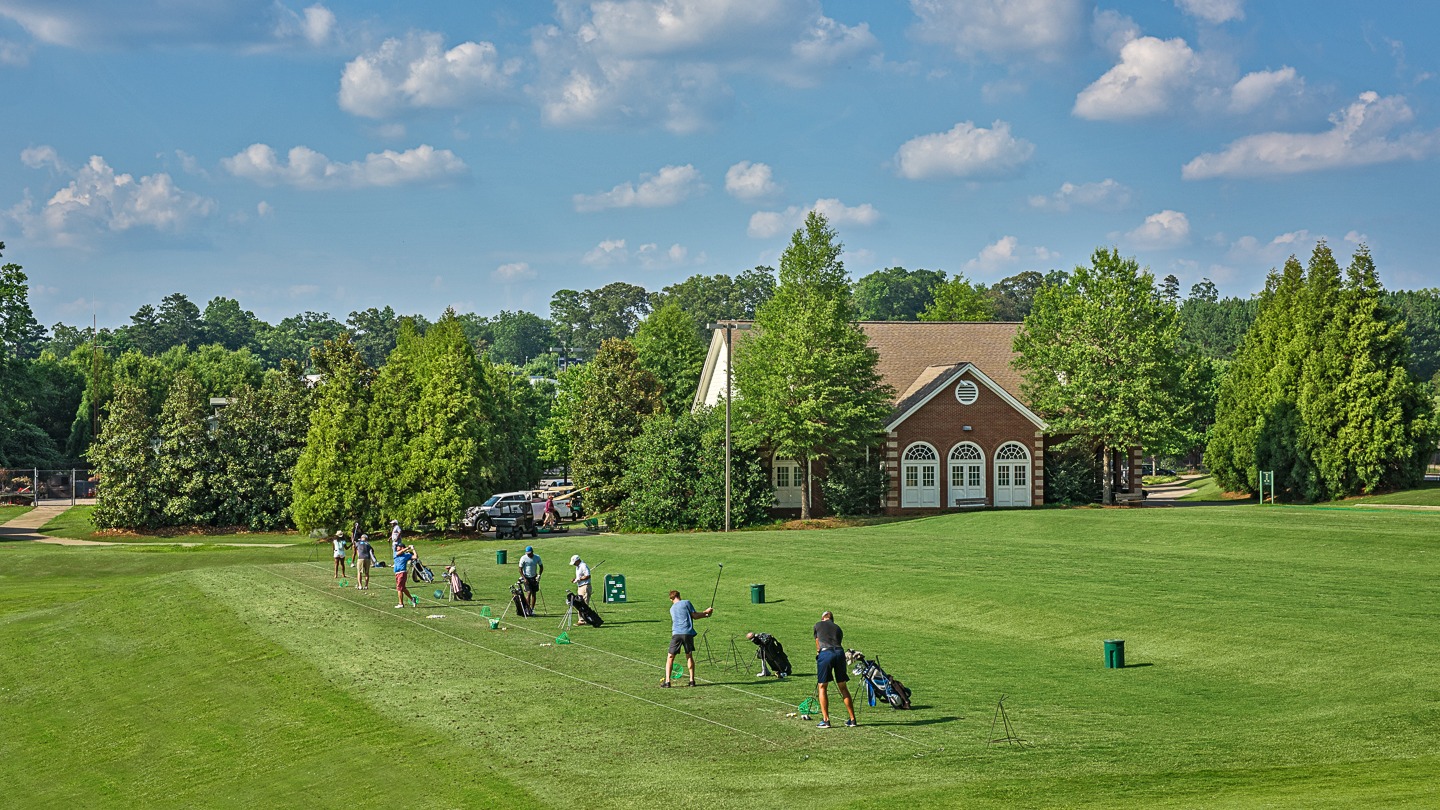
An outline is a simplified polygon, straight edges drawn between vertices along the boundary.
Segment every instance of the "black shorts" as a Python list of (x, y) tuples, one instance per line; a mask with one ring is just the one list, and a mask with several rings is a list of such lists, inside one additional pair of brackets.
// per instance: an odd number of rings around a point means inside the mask
[(678, 654), (682, 651), (689, 654), (694, 652), (694, 636), (686, 634), (676, 634), (672, 636), (669, 648), (669, 654), (674, 655)]
[(817, 652), (817, 680), (819, 684), (825, 684), (832, 680), (838, 683), (844, 683), (848, 681), (848, 675), (846, 668), (845, 652), (841, 649), (827, 649)]
[(522, 576), (523, 588), (530, 593), (537, 593), (539, 589), (539, 581), (538, 577), (526, 577)]

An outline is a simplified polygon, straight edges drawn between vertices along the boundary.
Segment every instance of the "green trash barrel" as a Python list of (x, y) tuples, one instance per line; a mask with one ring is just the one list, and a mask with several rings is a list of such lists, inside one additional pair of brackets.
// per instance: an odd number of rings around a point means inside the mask
[(1104, 659), (1106, 668), (1125, 668), (1125, 641), (1118, 639), (1104, 640)]
[(496, 552), (496, 561), (497, 565), (503, 565), (507, 564), (507, 549), (498, 549)]
[(750, 584), (751, 594), (751, 600), (752, 604), (761, 604), (765, 602), (765, 584)]

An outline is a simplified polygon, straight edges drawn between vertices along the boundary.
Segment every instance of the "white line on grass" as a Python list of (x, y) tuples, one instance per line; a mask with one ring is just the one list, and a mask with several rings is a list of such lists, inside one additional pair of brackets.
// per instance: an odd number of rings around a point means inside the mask
[[(664, 669), (663, 666), (584, 643), (571, 639), (572, 645), (602, 653), (650, 668)], [(771, 701), (790, 707), (796, 705), (784, 700), (731, 685), (717, 682), (701, 677), (696, 679), (711, 685), (720, 686), (753, 697)], [(501, 621), (506, 626), (549, 638), (551, 634), (508, 621)], [(443, 602), (418, 596), (420, 601), (452, 609), (456, 609), (465, 614), (464, 606), (459, 606), (451, 602)], [(915, 745), (925, 747), (925, 744), (907, 737), (876, 726), (867, 726)], [(324, 571), (324, 565), (314, 564), (306, 564)]]
[(412, 624), (456, 641), (516, 662), (568, 679), (631, 698), (645, 703), (712, 724), (743, 735), (752, 737), (774, 746), (779, 744), (774, 741), (694, 713), (550, 668), (485, 646), (473, 641), (445, 632), (434, 625), (374, 607), (278, 573), (267, 567), (263, 569), (279, 578), (317, 592)]

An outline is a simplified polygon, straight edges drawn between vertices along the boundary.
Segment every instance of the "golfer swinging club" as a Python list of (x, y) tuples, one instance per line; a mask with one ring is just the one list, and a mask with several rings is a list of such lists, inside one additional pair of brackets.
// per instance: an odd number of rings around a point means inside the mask
[(857, 726), (852, 697), (847, 686), (848, 677), (843, 646), (843, 631), (834, 623), (832, 612), (827, 610), (822, 613), (821, 620), (813, 626), (817, 652), (818, 698), (822, 719), (817, 728), (830, 729), (828, 705), (827, 684), (833, 678), (839, 687), (849, 718), (845, 724), (848, 728)]
[(678, 590), (670, 590), (669, 595), (672, 605), (670, 610), (672, 618), (672, 636), (664, 672), (665, 678), (659, 686), (663, 688), (671, 688), (671, 676), (675, 655), (684, 650), (689, 681), (684, 685), (691, 687), (696, 686), (694, 656), (694, 638), (696, 634), (692, 620), (709, 617), (713, 614), (713, 606), (697, 613), (692, 603), (681, 598)]

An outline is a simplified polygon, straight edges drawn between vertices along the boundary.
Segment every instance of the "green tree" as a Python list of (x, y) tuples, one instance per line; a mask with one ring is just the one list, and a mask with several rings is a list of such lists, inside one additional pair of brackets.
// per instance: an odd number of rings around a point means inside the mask
[(571, 451), (572, 476), (580, 485), (589, 487), (587, 503), (597, 513), (619, 506), (625, 494), (624, 475), (628, 465), (629, 444), (640, 432), (644, 422), (662, 409), (658, 380), (640, 365), (634, 348), (627, 340), (610, 339), (603, 342), (578, 380), (579, 387), (572, 411), (568, 416)]
[[(1021, 386), (1032, 407), (1049, 421), (1049, 432), (1084, 437), (1090, 445), (1108, 448), (1160, 445), (1175, 441), (1172, 414), (1181, 371), (1176, 310), (1159, 298), (1153, 276), (1132, 259), (1120, 257), (1117, 250), (1096, 250), (1090, 266), (1077, 266), (1064, 284), (1042, 287), (1014, 342), (1015, 366), (1026, 374)], [(1108, 451), (1103, 500), (1112, 501)]]
[(537, 419), (538, 455), (541, 462), (547, 467), (569, 468), (572, 453), (571, 438), (573, 434), (583, 391), (587, 390), (588, 365), (575, 365), (561, 372), (547, 413)]
[(325, 313), (307, 312), (284, 319), (260, 335), (262, 354), (270, 364), (277, 364), (284, 359), (294, 360), (304, 368), (308, 368), (312, 358), (312, 351), (345, 331), (345, 327)]
[(381, 309), (372, 307), (362, 311), (352, 311), (346, 320), (355, 346), (366, 363), (373, 368), (380, 367), (394, 348), (397, 342), (401, 319), (389, 305)]
[(215, 296), (206, 306), (200, 318), (203, 342), (218, 344), (231, 351), (247, 348), (253, 351), (259, 348), (258, 340), (261, 332), (269, 326), (258, 319), (253, 312), (243, 309), (236, 299)]
[(668, 413), (677, 414), (689, 410), (692, 405), (707, 350), (706, 344), (699, 339), (693, 319), (675, 303), (668, 303), (655, 310), (640, 324), (632, 341), (640, 366), (650, 372), (660, 384), (662, 400)]
[[(28, 279), (20, 265), (7, 263), (0, 267), (0, 466), (50, 466), (59, 459), (56, 441), (35, 420), (34, 409), (36, 392), (30, 364), (25, 358), (38, 349), (45, 331), (35, 321), (28, 302)], [(0, 250), (4, 250), (4, 243), (0, 241)]]
[(229, 405), (220, 411), (217, 418), (216, 435), (220, 472), (216, 485), (219, 497), (217, 520), (218, 525), (243, 525), (254, 531), (281, 529), (292, 525), (293, 476), (308, 433), (311, 393), (302, 376), (298, 365), (291, 361), (283, 361), (281, 368), (268, 371), (259, 389), (244, 385), (231, 396)]
[(150, 529), (162, 523), (161, 502), (156, 484), (155, 425), (151, 416), (146, 391), (135, 385), (122, 381), (117, 384), (114, 397), (106, 408), (100, 435), (91, 446), (88, 456), (100, 484), (92, 519), (98, 528)]
[(159, 446), (156, 452), (156, 488), (161, 501), (161, 510), (164, 522), (170, 525), (213, 525), (217, 512), (219, 467), (218, 454), (210, 426), (210, 415), (205, 394), (198, 381), (189, 371), (181, 371), (174, 378), (161, 411), (157, 432)]
[(942, 271), (921, 270), (911, 271), (899, 266), (874, 271), (856, 281), (853, 292), (856, 317), (860, 320), (899, 321), (918, 321), (921, 312), (930, 307), (934, 299), (935, 288), (945, 282), (946, 274)]
[[(685, 411), (674, 415), (662, 413), (646, 421), (639, 435), (631, 441), (624, 476), (626, 495), (620, 509), (622, 523), (631, 529), (672, 531), (686, 529), (722, 530), (725, 524), (724, 415), (716, 409), (703, 409), (697, 412)], [(731, 465), (731, 520), (733, 528), (751, 525), (768, 519), (768, 508), (773, 502), (773, 491), (754, 447), (733, 442)]]
[(1025, 271), (1003, 279), (990, 287), (987, 293), (993, 303), (994, 320), (1009, 322), (1023, 321), (1033, 305), (1034, 297), (1038, 290), (1047, 283), (1045, 276), (1037, 271)]
[(501, 311), (490, 322), (490, 343), (489, 354), (492, 361), (520, 366), (532, 359), (549, 352), (553, 341), (549, 326), (544, 319), (535, 314), (523, 311)]
[(933, 287), (933, 301), (918, 315), (921, 321), (989, 321), (994, 319), (994, 302), (989, 293), (989, 289), (982, 283), (968, 281), (963, 274), (957, 274), (952, 278)]
[[(850, 291), (841, 257), (843, 248), (824, 216), (811, 211), (782, 256), (776, 293), (757, 313), (754, 333), (736, 346), (734, 379), (739, 395), (740, 431), (752, 445), (763, 445), (779, 455), (797, 460), (801, 471), (810, 469), (810, 461), (856, 452), (878, 444), (893, 391), (884, 385), (876, 370), (878, 355), (854, 322)], [(802, 486), (801, 517), (808, 518), (811, 512), (809, 486)]]
[(378, 517), (364, 485), (367, 459), (362, 449), (367, 437), (367, 416), (370, 404), (369, 382), (371, 373), (346, 332), (313, 351), (313, 365), (322, 378), (316, 389), (304, 446), (295, 464), (291, 512), (296, 526), (303, 530), (340, 527), (362, 517), (373, 523)]

